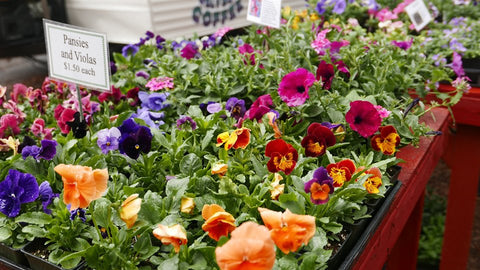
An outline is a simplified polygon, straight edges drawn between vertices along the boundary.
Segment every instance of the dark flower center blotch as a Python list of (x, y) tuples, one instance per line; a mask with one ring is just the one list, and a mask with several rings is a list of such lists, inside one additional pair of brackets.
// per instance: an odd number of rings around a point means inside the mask
[(304, 93), (306, 90), (304, 86), (305, 85), (298, 85), (300, 86), (296, 86), (298, 87), (296, 88), (298, 93)]

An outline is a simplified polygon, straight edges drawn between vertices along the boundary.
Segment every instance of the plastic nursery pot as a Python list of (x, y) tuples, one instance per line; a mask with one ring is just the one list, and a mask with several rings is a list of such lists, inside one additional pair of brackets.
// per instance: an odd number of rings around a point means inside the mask
[(370, 218), (367, 226), (363, 229), (361, 234), (359, 238), (354, 241), (354, 245), (346, 256), (342, 259), (341, 264), (337, 267), (328, 269), (337, 269), (341, 270), (346, 269), (351, 269), (355, 261), (358, 257), (364, 250), (369, 240), (375, 232), (383, 219), (386, 213), (390, 210), (390, 206), (394, 199), (402, 184), (402, 181), (396, 181), (394, 185), (392, 185), (389, 192), (386, 196), (384, 201), (376, 213), (373, 214), (372, 218)]
[[(58, 265), (54, 264), (48, 261), (47, 257), (45, 259), (34, 254), (45, 249), (46, 247), (44, 243), (48, 240), (44, 238), (40, 238), (33, 241), (29, 243), (21, 250), (25, 255), (29, 263), (32, 270), (61, 270), (65, 269)], [(75, 267), (70, 269), (75, 270), (84, 269), (84, 260)]]
[(21, 251), (21, 249), (15, 249), (2, 243), (0, 243), (0, 266), (2, 265), (6, 265), (11, 267), (12, 268), (16, 265), (20, 267), (28, 267), (29, 265), (28, 261), (24, 254)]
[(332, 243), (328, 243), (329, 247), (328, 248), (333, 248), (332, 255), (328, 261), (327, 260), (328, 269), (337, 269), (342, 262), (345, 257), (352, 248), (355, 242), (352, 236), (352, 230), (348, 225), (344, 225), (343, 230), (337, 235), (340, 239), (339, 243), (336, 241)]

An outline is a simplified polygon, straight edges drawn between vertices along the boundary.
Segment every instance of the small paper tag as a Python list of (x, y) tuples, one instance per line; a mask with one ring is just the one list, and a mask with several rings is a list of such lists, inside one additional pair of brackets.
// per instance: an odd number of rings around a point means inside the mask
[(105, 34), (91, 31), (86, 29), (45, 19), (43, 19), (49, 71), (50, 77), (98, 90), (110, 92), (110, 72), (108, 42)]
[(411, 22), (414, 24), (416, 31), (419, 31), (424, 28), (427, 24), (433, 20), (433, 19), (423, 0), (415, 0), (415, 1), (411, 3), (407, 6), (406, 5), (405, 10), (410, 18)]
[(281, 27), (280, 26), (281, 10), (281, 0), (248, 0), (247, 20), (255, 23), (277, 28)]

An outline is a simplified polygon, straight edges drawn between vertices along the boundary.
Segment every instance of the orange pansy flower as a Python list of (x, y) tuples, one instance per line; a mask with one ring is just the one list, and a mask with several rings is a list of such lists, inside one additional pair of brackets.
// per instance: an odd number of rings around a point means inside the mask
[(245, 269), (268, 270), (273, 268), (275, 261), (275, 252), (274, 243), (270, 236), (268, 229), (264, 226), (249, 221), (244, 223), (243, 223), (231, 233), (231, 239), (224, 245), (216, 248), (215, 252), (217, 263), (221, 270), (238, 270)]
[(212, 165), (211, 173), (213, 174), (217, 174), (221, 177), (225, 175), (226, 174), (228, 169), (228, 165), (223, 163), (217, 163)]
[(378, 187), (379, 188), (382, 184), (382, 179), (381, 181), (382, 176), (380, 171), (378, 168), (374, 167), (370, 169), (365, 171), (366, 174), (369, 174), (374, 175), (365, 180), (364, 184), (363, 185), (367, 191), (367, 192), (377, 194), (379, 191)]
[(180, 245), (184, 245), (188, 242), (185, 230), (181, 225), (177, 224), (170, 226), (166, 226), (158, 223), (157, 227), (153, 231), (153, 235), (163, 243), (161, 244), (168, 245), (172, 244), (176, 253), (180, 252)]
[(371, 140), (371, 144), (372, 148), (376, 151), (380, 151), (386, 155), (392, 155), (396, 152), (396, 148), (400, 143), (400, 137), (394, 127), (390, 125), (382, 127), (379, 128), (380, 134), (375, 135)]
[(276, 245), (282, 252), (286, 254), (297, 251), (302, 244), (307, 245), (310, 239), (314, 236), (316, 228), (315, 223), (315, 217), (308, 215), (299, 215), (291, 213), (288, 209), (283, 213), (263, 208), (258, 208), (263, 221), (265, 225), (270, 231), (271, 236)]
[(108, 174), (108, 169), (98, 169), (92, 170), (91, 167), (76, 165), (71, 165), (59, 164), (54, 169), (58, 174), (62, 176), (62, 180), (64, 185), (63, 200), (66, 205), (70, 204), (70, 210), (74, 210), (78, 208), (85, 208), (94, 200), (100, 198), (107, 188)]
[(220, 206), (216, 204), (209, 205), (204, 205), (202, 211), (202, 216), (205, 220), (205, 223), (202, 225), (202, 229), (207, 232), (212, 239), (218, 241), (221, 236), (226, 236), (236, 228), (235, 222), (235, 218), (231, 214), (227, 212)]
[(126, 223), (127, 227), (127, 228), (131, 228), (137, 220), (138, 214), (141, 208), (142, 199), (138, 198), (139, 194), (132, 194), (122, 203), (120, 212), (120, 216), (122, 220)]

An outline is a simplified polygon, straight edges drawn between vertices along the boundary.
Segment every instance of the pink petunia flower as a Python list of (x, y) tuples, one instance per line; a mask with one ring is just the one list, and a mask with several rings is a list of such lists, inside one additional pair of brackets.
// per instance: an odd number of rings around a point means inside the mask
[(391, 111), (389, 111), (381, 106), (379, 105), (374, 105), (375, 109), (377, 110), (379, 114), (382, 119), (387, 118), (391, 113)]
[(174, 87), (173, 78), (167, 77), (155, 77), (157, 78), (153, 78), (149, 81), (147, 83), (145, 86), (147, 87), (152, 91), (156, 91), (164, 89), (173, 89)]
[(308, 93), (310, 85), (311, 87), (315, 81), (315, 77), (312, 73), (307, 70), (302, 68), (298, 68), (297, 70), (285, 75), (280, 83), (278, 90), (279, 95), (282, 100), (287, 103), (288, 106), (293, 107), (298, 106), (304, 104), (309, 97)]
[(381, 124), (381, 118), (379, 113), (372, 103), (365, 101), (354, 101), (350, 103), (350, 110), (346, 114), (346, 120), (349, 124), (352, 129), (357, 132), (362, 136), (366, 138), (372, 135), (377, 131)]
[(216, 38), (222, 38), (225, 34), (231, 30), (232, 30), (232, 28), (227, 26), (228, 27), (224, 27), (217, 29), (217, 31), (212, 35)]
[(265, 113), (270, 112), (273, 107), (273, 101), (270, 95), (266, 94), (259, 97), (254, 102), (251, 106), (249, 110), (246, 111), (244, 117), (252, 120), (255, 119), (259, 122)]
[(323, 55), (325, 54), (325, 50), (330, 47), (330, 43), (331, 43), (326, 37), (327, 33), (331, 31), (331, 29), (325, 29), (323, 30), (317, 34), (316, 38), (312, 41), (311, 46), (319, 55)]

